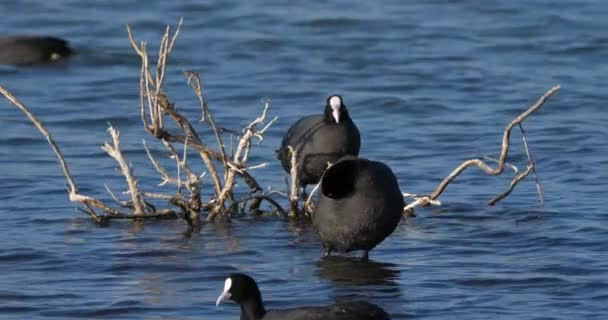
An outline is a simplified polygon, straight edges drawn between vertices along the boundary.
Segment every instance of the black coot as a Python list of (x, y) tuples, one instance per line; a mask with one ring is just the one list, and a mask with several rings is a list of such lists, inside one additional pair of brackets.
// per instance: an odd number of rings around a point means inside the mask
[(230, 274), (225, 281), (224, 290), (217, 300), (215, 305), (219, 305), (222, 302), (230, 299), (241, 305), (241, 320), (256, 320), (260, 319), (267, 320), (351, 320), (355, 319), (362, 320), (389, 320), (390, 316), (386, 312), (376, 305), (366, 302), (359, 301), (355, 302), (337, 303), (332, 305), (319, 307), (305, 307), (277, 310), (266, 311), (262, 299), (260, 291), (254, 279), (244, 274), (235, 273), (237, 274)]
[(327, 256), (333, 251), (344, 252), (359, 250), (365, 250), (364, 257), (367, 257), (369, 251), (381, 242), (392, 233), (400, 221), (405, 203), (396, 178), (391, 169), (383, 163), (350, 156), (341, 159), (330, 167), (322, 177), (318, 203), (312, 217), (314, 227), (318, 230)]
[(304, 117), (291, 126), (282, 141), (281, 148), (277, 150), (278, 158), (281, 162), (284, 169), (289, 173), (291, 166), (291, 156), (288, 146), (292, 146), (297, 151), (298, 177), (300, 186), (304, 187), (309, 184), (316, 184), (327, 167), (328, 162), (333, 163), (342, 157), (348, 155), (358, 155), (360, 147), (360, 136), (359, 131), (350, 116), (341, 96), (335, 95), (329, 97), (325, 107), (324, 114)]
[(68, 42), (62, 39), (54, 37), (38, 36), (12, 36), (10, 37), (0, 37), (0, 64), (13, 65), (29, 65), (56, 62), (66, 58), (73, 53), (69, 46)]

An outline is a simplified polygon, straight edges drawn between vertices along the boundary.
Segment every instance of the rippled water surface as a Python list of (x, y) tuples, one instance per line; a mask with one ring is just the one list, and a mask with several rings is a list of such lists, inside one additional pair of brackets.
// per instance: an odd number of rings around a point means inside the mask
[[(251, 1), (31, 1), (2, 0), (1, 34), (52, 34), (68, 38), (79, 54), (64, 66), (19, 68), (0, 66), (0, 83), (19, 97), (41, 118), (59, 143), (83, 193), (108, 199), (102, 185), (125, 188), (114, 162), (101, 151), (108, 121), (120, 130), (124, 149), (146, 191), (157, 191), (158, 178), (142, 151), (141, 142), (144, 137), (158, 150), (163, 148), (143, 132), (138, 113), (139, 62), (128, 42), (124, 25), (131, 24), (138, 39), (147, 40), (154, 51), (165, 25), (184, 17), (184, 26), (170, 62), (166, 90), (180, 109), (195, 120), (199, 112), (195, 97), (185, 83), (182, 70), (190, 69), (201, 72), (209, 102), (222, 126), (238, 130), (260, 111), (263, 97), (272, 99), (271, 113), (280, 117), (261, 145), (254, 148), (252, 163), (271, 162), (269, 166), (254, 172), (262, 185), (284, 189), (284, 175), (273, 154), (285, 129), (298, 117), (322, 110), (327, 95), (340, 92), (362, 133), (362, 156), (387, 162), (397, 174), (403, 192), (427, 193), (462, 160), (482, 155), (497, 155), (504, 125), (556, 83), (563, 87), (525, 126), (545, 193), (545, 207), (539, 208), (532, 178), (521, 184), (507, 200), (492, 208), (484, 203), (508, 185), (510, 177), (491, 178), (472, 170), (459, 177), (442, 195), (443, 207), (419, 209), (417, 217), (404, 220), (392, 236), (371, 253), (371, 262), (363, 263), (346, 258), (320, 259), (322, 252), (318, 238), (308, 226), (273, 217), (241, 218), (227, 224), (206, 225), (200, 233), (188, 234), (183, 221), (115, 222), (100, 228), (68, 201), (61, 172), (47, 143), (21, 113), (5, 102), (0, 102), (0, 313), (2, 319), (237, 319), (240, 310), (234, 304), (213, 305), (228, 272), (241, 271), (256, 277), (269, 308), (324, 304), (339, 300), (362, 299), (375, 302), (398, 319), (604, 319), (608, 316), (608, 217), (605, 209), (608, 174), (607, 112), (608, 2), (598, 1), (415, 1), (331, 1), (293, 6), (279, 0), (266, 3)], [(525, 168), (519, 133), (512, 134), (516, 145), (509, 160)]]

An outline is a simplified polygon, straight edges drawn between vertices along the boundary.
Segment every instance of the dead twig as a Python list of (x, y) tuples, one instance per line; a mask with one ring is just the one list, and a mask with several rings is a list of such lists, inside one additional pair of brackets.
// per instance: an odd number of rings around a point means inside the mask
[[(225, 178), (224, 185), (220, 193), (212, 207), (207, 217), (207, 221), (213, 221), (217, 215), (225, 211), (225, 202), (231, 193), (235, 183), (235, 177), (238, 173), (242, 173), (246, 171), (248, 156), (249, 155), (248, 150), (251, 144), (252, 138), (263, 134), (262, 130), (266, 130), (268, 126), (264, 126), (261, 130), (256, 130), (258, 126), (263, 125), (266, 119), (268, 110), (270, 107), (270, 101), (265, 101), (263, 110), (261, 115), (252, 121), (245, 129), (240, 138), (233, 156), (232, 163), (227, 163), (225, 174)], [(257, 189), (261, 189), (258, 185)], [(225, 215), (227, 219), (229, 217)]]
[[(481, 159), (473, 159), (465, 161), (447, 176), (430, 195), (418, 197), (415, 201), (404, 208), (404, 212), (418, 206), (425, 206), (433, 203), (442, 193), (449, 184), (468, 167), (477, 166), (488, 175), (495, 176), (500, 175), (504, 170), (510, 145), (509, 143), (511, 131), (513, 127), (521, 124), (524, 120), (542, 107), (548, 98), (560, 89), (559, 85), (552, 88), (539, 98), (537, 102), (510, 122), (506, 127), (503, 134), (501, 153), (499, 157), (497, 167), (493, 168), (488, 165)], [(513, 181), (510, 190), (522, 179), (529, 174), (529, 171), (534, 169), (533, 161), (529, 158), (531, 164), (525, 172), (519, 173)], [(508, 190), (507, 195), (511, 192)], [(527, 175), (522, 174), (527, 172)]]
[(519, 172), (514, 178), (510, 184), (510, 187), (504, 192), (496, 196), (487, 203), (490, 205), (494, 205), (500, 201), (508, 196), (514, 189), (517, 184), (531, 173), (534, 168), (534, 164), (532, 161), (523, 172)]
[(311, 191), (307, 199), (304, 204), (303, 209), (306, 215), (307, 215), (312, 218), (312, 214), (314, 211), (315, 206), (313, 201), (313, 197), (314, 195), (318, 190), (320, 186), (321, 182), (320, 182), (315, 185), (315, 186)]
[(190, 85), (198, 99), (201, 107), (202, 113), (202, 121), (208, 120), (209, 124), (210, 124), (220, 151), (222, 158), (222, 162), (225, 168), (226, 166), (227, 157), (224, 144), (216, 123), (215, 119), (213, 115), (210, 111), (202, 89), (202, 84), (199, 73), (191, 71), (186, 70), (184, 73), (187, 79), (187, 83)]
[(6, 89), (0, 85), (0, 92), (6, 99), (23, 112), (43, 135), (47, 140), (53, 151), (56, 155), (62, 169), (68, 185), (69, 189), (70, 196), (74, 195), (78, 195), (78, 190), (76, 184), (64, 158), (59, 148), (54, 139), (50, 133), (45, 127), (39, 119), (22, 103), (11, 93)]
[(290, 205), (289, 216), (294, 217), (298, 215), (299, 188), (299, 182), (297, 173), (298, 169), (297, 156), (297, 152), (292, 146), (288, 146), (289, 153), (291, 157), (290, 164), (291, 165), (290, 172), (291, 180), (290, 197), (289, 195)]
[(108, 130), (112, 138), (113, 143), (111, 144), (107, 142), (102, 146), (102, 149), (118, 162), (122, 173), (124, 175), (128, 185), (129, 192), (133, 205), (134, 210), (133, 214), (140, 216), (145, 214), (144, 202), (140, 192), (137, 180), (134, 176), (132, 168), (125, 159), (120, 148), (119, 132), (114, 127), (110, 126)]
[[(138, 191), (130, 193), (137, 195), (131, 199), (138, 199), (137, 201), (132, 200), (131, 203), (119, 200), (111, 193), (121, 206), (127, 207), (134, 206), (139, 200), (139, 211), (145, 214), (133, 214), (122, 212), (105, 204), (103, 201), (92, 197), (80, 194), (75, 181), (61, 152), (56, 142), (50, 133), (38, 118), (20, 101), (4, 87), (0, 86), (0, 93), (10, 102), (22, 111), (42, 134), (47, 140), (59, 162), (67, 182), (70, 201), (80, 203), (84, 207), (79, 209), (86, 213), (98, 224), (104, 224), (110, 220), (115, 219), (133, 219), (156, 218), (177, 218), (176, 213), (170, 210), (146, 213), (143, 208), (147, 205)], [(119, 162), (124, 175), (124, 170), (129, 167), (124, 157), (116, 155), (120, 153), (118, 133), (111, 128), (111, 133), (113, 140), (113, 145), (108, 144), (103, 148), (121, 159)], [(137, 183), (131, 172), (128, 179), (130, 188), (137, 190)], [(101, 210), (101, 214), (95, 211), (95, 209)]]
[[(37, 117), (20, 101), (4, 87), (0, 86), (0, 93), (10, 102), (24, 113), (47, 140), (59, 162), (67, 182), (68, 186), (69, 199), (73, 202), (78, 202), (88, 207), (93, 207), (101, 209), (107, 212), (112, 212), (113, 210), (103, 202), (99, 200), (79, 193), (76, 183), (58, 146), (51, 134)], [(103, 219), (91, 209), (92, 212), (87, 212), (94, 220), (99, 222)]]
[(530, 149), (529, 151), (526, 135), (522, 125), (520, 122), (519, 127), (522, 133), (522, 140), (526, 153), (528, 160), (532, 165), (532, 171), (535, 177), (535, 181), (537, 192), (539, 202), (540, 206), (543, 206), (544, 202), (542, 189), (539, 176), (536, 169), (536, 163), (533, 159), (531, 153)]

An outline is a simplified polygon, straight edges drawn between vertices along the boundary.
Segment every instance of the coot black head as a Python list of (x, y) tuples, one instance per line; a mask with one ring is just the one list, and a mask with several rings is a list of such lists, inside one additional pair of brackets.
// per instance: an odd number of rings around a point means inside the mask
[(249, 319), (257, 319), (262, 317), (266, 312), (264, 308), (260, 291), (254, 279), (247, 275), (240, 273), (233, 273), (226, 278), (223, 291), (216, 301), (216, 306), (227, 300), (232, 300), (241, 305), (242, 312), (250, 317)]
[(347, 196), (354, 192), (357, 179), (358, 171), (363, 164), (361, 161), (357, 161), (357, 157), (346, 156), (341, 159), (336, 165), (325, 171), (323, 178), (323, 182), (321, 185), (321, 192), (326, 196), (333, 199), (339, 199)]
[(348, 112), (345, 105), (344, 105), (342, 97), (339, 95), (333, 95), (328, 97), (324, 112), (324, 120), (328, 123), (333, 123), (338, 124), (344, 121), (349, 118)]
[(65, 40), (60, 38), (47, 36), (14, 36), (8, 37), (0, 38), (0, 64), (25, 65), (37, 64), (55, 62), (67, 58), (73, 54), (73, 50), (69, 47), (69, 43)]

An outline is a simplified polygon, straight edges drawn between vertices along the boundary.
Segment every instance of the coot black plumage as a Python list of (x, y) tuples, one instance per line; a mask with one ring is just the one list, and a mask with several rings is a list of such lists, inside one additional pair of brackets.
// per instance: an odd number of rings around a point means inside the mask
[(70, 56), (73, 52), (69, 46), (68, 42), (60, 38), (44, 36), (11, 36), (9, 37), (0, 37), (0, 64), (15, 65), (28, 65), (55, 62), (61, 60)]
[(291, 166), (291, 155), (288, 146), (292, 146), (297, 152), (298, 176), (300, 186), (304, 187), (309, 184), (316, 184), (327, 167), (328, 162), (332, 163), (347, 155), (358, 155), (360, 147), (360, 133), (350, 116), (341, 96), (333, 95), (328, 98), (323, 115), (313, 115), (302, 118), (291, 126), (282, 141), (281, 147), (277, 151), (278, 158), (281, 162), (284, 169), (289, 173)]
[(361, 301), (338, 303), (331, 305), (319, 307), (305, 307), (267, 311), (264, 306), (260, 291), (254, 279), (244, 274), (237, 273), (229, 275), (226, 279), (223, 292), (216, 301), (216, 306), (222, 302), (230, 299), (238, 303), (241, 308), (241, 320), (349, 320), (390, 320), (390, 316), (386, 312), (376, 305), (366, 302)]
[(367, 253), (392, 233), (400, 221), (405, 203), (394, 173), (388, 166), (381, 162), (349, 156), (341, 159), (330, 167), (322, 177), (318, 203), (312, 217), (314, 227), (318, 230), (327, 256), (333, 251), (344, 252), (359, 250), (365, 250), (364, 257), (367, 257)]

